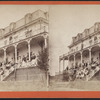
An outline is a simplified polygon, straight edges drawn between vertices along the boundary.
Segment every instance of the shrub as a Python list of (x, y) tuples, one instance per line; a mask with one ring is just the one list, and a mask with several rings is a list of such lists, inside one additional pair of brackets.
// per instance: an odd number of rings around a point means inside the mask
[(48, 60), (49, 56), (48, 49), (47, 48), (43, 50), (42, 49), (39, 53), (38, 60), (38, 66), (39, 68), (44, 70), (47, 71), (49, 67), (48, 62), (49, 62), (49, 58)]

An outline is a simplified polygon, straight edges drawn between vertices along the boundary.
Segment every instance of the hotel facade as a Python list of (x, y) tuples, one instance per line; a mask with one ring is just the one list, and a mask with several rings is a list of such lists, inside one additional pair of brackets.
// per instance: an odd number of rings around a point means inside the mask
[[(0, 63), (4, 64), (7, 61), (11, 61), (13, 59), (15, 63), (18, 63), (19, 58), (23, 59), (22, 58), (23, 56), (27, 56), (27, 52), (29, 55), (29, 62), (30, 60), (31, 52), (33, 52), (37, 57), (38, 55), (38, 53), (45, 48), (47, 48), (48, 44), (48, 13), (40, 10), (39, 10), (35, 11), (36, 12), (26, 14), (24, 17), (16, 22), (9, 23), (11, 24), (5, 28), (1, 29), (0, 30)], [(11, 72), (13, 72), (14, 68), (11, 68), (7, 74), (3, 75), (1, 75), (1, 80), (3, 80), (10, 75)]]
[[(91, 28), (87, 29), (85, 29), (83, 33), (78, 33), (77, 36), (73, 37), (72, 38), (72, 43), (68, 46), (69, 48), (69, 52), (60, 56), (59, 59), (59, 73), (61, 73), (61, 70), (60, 70), (62, 66), (63, 70), (64, 70), (67, 68), (65, 67), (72, 68), (74, 67), (75, 69), (75, 66), (82, 66), (82, 64), (83, 62), (88, 64), (88, 65), (93, 61), (95, 61), (99, 63), (100, 65), (100, 23), (98, 22), (94, 24)], [(94, 73), (97, 73), (100, 69), (99, 69)], [(94, 75), (90, 75), (91, 78)]]

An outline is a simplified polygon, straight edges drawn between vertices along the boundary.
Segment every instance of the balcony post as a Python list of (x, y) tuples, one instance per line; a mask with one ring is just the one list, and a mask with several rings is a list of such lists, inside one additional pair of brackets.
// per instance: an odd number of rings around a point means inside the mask
[(15, 46), (15, 63), (17, 63), (17, 43)]
[(47, 34), (45, 34), (43, 35), (44, 39), (44, 47), (46, 50), (47, 46), (47, 38), (48, 38)]
[(6, 48), (4, 48), (4, 61), (6, 64)]
[(81, 56), (81, 65), (82, 67), (83, 56), (82, 55), (82, 51), (80, 52)]
[(59, 57), (59, 75), (60, 73), (61, 63), (61, 59)]
[(65, 64), (65, 59), (63, 55), (63, 70), (64, 72)]
[(89, 48), (89, 61), (91, 64), (91, 48)]
[(31, 52), (30, 47), (30, 39), (28, 42), (28, 48), (29, 58), (29, 62), (30, 60), (30, 50)]
[(74, 55), (74, 69), (75, 67), (76, 60), (75, 57), (75, 53)]
[(69, 61), (70, 56), (68, 56), (68, 69), (69, 67), (69, 63), (70, 59)]
[(41, 20), (39, 21), (40, 25), (40, 31), (42, 28), (42, 21)]

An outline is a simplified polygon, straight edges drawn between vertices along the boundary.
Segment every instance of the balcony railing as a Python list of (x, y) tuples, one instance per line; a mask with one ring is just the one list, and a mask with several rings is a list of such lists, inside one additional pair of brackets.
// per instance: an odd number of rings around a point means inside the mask
[(15, 35), (17, 36), (17, 39), (13, 38), (10, 42), (9, 37), (5, 39), (0, 40), (0, 48), (8, 45), (12, 43), (19, 42), (21, 40), (34, 36), (44, 32), (47, 32), (48, 34), (48, 27), (44, 26), (45, 27), (42, 27), (38, 29), (33, 31), (34, 30), (29, 30), (23, 33)]
[(31, 61), (25, 62), (23, 63), (25, 64), (20, 63), (16, 63), (12, 66), (10, 65), (6, 65), (6, 68), (10, 68), (8, 69), (3, 69), (1, 70), (0, 68), (1, 80), (2, 81), (4, 81), (11, 73), (15, 71), (16, 73), (16, 69), (23, 69), (30, 68), (34, 68), (38, 67), (37, 60), (36, 59)]

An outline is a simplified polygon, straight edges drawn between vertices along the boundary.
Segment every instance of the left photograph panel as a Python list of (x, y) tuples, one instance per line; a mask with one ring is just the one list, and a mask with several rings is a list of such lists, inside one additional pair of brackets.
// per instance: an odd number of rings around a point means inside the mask
[(3, 91), (46, 91), (49, 83), (49, 48), (48, 42), (49, 38), (48, 32), (49, 34), (49, 6), (47, 5), (0, 5), (0, 13), (2, 13), (0, 17), (0, 63), (0, 90)]

